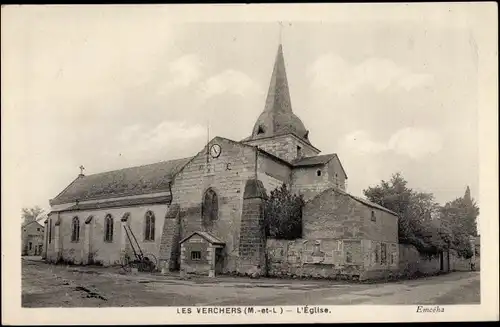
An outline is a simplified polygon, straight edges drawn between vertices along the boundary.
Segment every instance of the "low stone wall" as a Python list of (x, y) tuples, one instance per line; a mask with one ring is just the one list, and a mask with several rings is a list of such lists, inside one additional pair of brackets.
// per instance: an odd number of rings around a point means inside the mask
[(441, 270), (441, 264), (439, 255), (430, 257), (422, 254), (412, 245), (403, 244), (399, 244), (399, 274), (402, 276), (411, 277), (420, 274), (429, 275), (438, 274)]
[[(299, 239), (295, 240), (280, 240), (270, 239), (266, 242), (268, 274), (275, 277), (304, 277), (321, 278), (344, 279), (352, 279), (354, 280), (363, 279), (363, 257), (361, 251), (361, 241), (354, 241), (345, 246), (342, 241), (336, 240), (325, 240), (319, 241)], [(347, 257), (343, 253), (343, 246), (349, 247), (349, 255)]]

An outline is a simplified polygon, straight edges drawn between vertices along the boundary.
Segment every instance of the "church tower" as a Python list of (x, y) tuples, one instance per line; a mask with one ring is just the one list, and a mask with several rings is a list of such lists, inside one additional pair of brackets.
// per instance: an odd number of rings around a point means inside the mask
[(289, 89), (286, 72), (282, 45), (280, 44), (278, 48), (270, 83), (265, 104), (264, 110), (260, 115), (254, 125), (251, 136), (243, 140), (244, 143), (258, 147), (286, 161), (291, 162), (300, 158), (318, 155), (320, 151), (311, 144), (308, 136), (309, 132), (305, 127), (303, 123), (298, 116), (293, 113)]

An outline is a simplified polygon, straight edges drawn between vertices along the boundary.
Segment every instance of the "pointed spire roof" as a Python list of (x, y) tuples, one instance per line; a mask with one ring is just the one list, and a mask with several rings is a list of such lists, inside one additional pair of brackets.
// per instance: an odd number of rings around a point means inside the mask
[(310, 144), (308, 137), (308, 132), (300, 119), (293, 113), (283, 54), (283, 48), (281, 43), (278, 48), (264, 109), (255, 124), (251, 136), (248, 140), (263, 138), (288, 134), (293, 134)]

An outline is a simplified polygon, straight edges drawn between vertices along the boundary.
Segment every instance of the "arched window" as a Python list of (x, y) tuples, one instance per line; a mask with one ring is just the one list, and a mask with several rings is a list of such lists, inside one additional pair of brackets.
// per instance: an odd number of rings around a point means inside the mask
[(78, 242), (79, 240), (79, 235), (80, 227), (79, 218), (75, 216), (72, 221), (72, 228), (71, 241), (74, 242)]
[(149, 211), (147, 211), (145, 217), (145, 240), (148, 241), (154, 241), (155, 237), (155, 217), (153, 212)]
[(104, 240), (107, 242), (112, 242), (113, 240), (113, 218), (109, 213), (105, 218), (105, 236)]
[(216, 193), (213, 189), (209, 188), (204, 195), (202, 206), (202, 216), (204, 225), (206, 226), (210, 225), (213, 221), (217, 219), (218, 215), (218, 198)]

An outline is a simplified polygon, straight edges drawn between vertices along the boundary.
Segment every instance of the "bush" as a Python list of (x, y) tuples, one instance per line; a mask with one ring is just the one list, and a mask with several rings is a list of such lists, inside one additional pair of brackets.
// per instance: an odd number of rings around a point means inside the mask
[(284, 183), (282, 186), (271, 191), (270, 197), (265, 200), (264, 205), (264, 225), (266, 236), (277, 239), (284, 239), (288, 240), (300, 238), (302, 237), (302, 210), (304, 203), (303, 196), (292, 194), (287, 188), (287, 187)]

